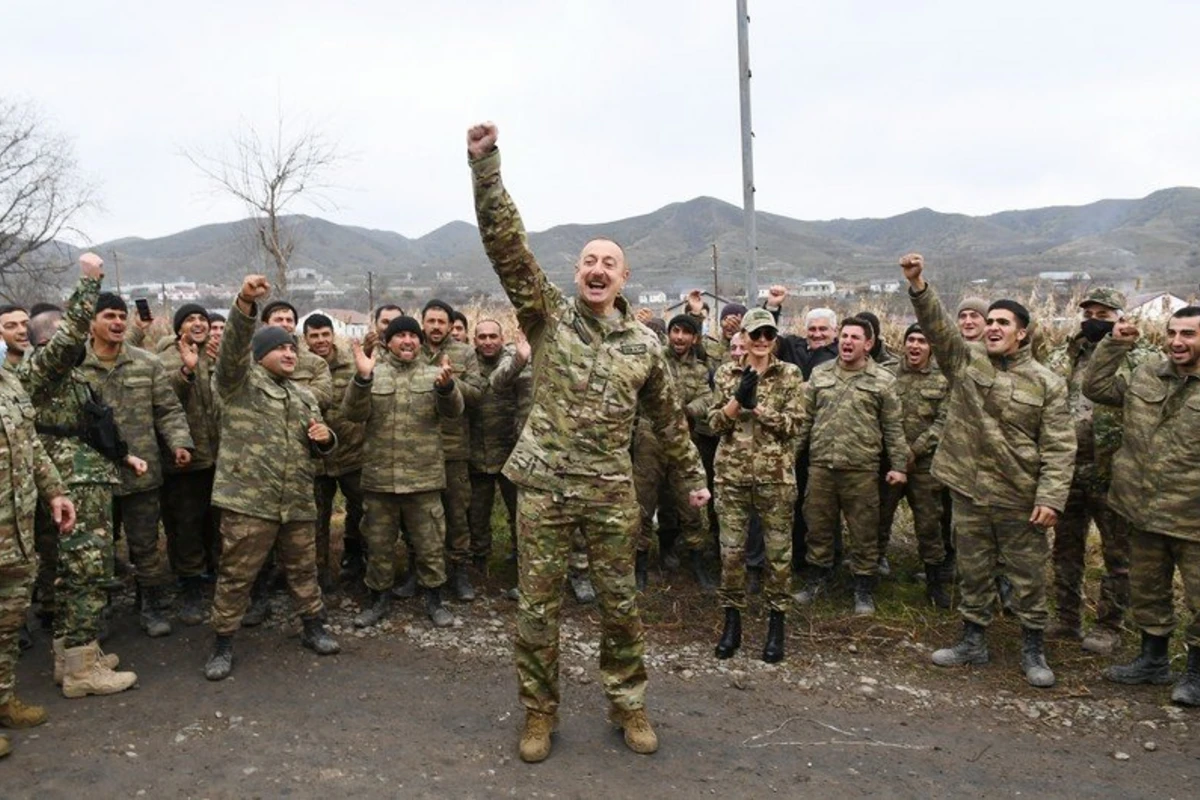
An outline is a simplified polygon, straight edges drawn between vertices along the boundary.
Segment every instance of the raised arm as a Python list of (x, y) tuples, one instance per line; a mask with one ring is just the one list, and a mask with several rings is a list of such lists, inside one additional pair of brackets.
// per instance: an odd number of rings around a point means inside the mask
[(271, 287), (263, 275), (247, 275), (244, 280), (230, 312), (214, 372), (215, 387), (222, 398), (229, 396), (239, 389), (247, 378), (251, 364), (251, 344), (259, 301), (267, 296)]
[(954, 380), (956, 373), (969, 359), (969, 348), (958, 332), (954, 320), (945, 309), (936, 293), (923, 278), (923, 257), (918, 254), (909, 254), (902, 258), (900, 264), (909, 283), (909, 295), (921, 328), (929, 341), (938, 363), (947, 379)]
[(1085, 368), (1082, 378), (1082, 393), (1093, 402), (1114, 406), (1123, 406), (1129, 378), (1121, 368), (1137, 343), (1140, 333), (1133, 323), (1121, 321), (1114, 326), (1112, 334), (1101, 341)]
[(85, 346), (91, 321), (103, 276), (103, 261), (95, 253), (85, 253), (80, 258), (80, 278), (68, 302), (63, 321), (44, 347), (37, 348), (32, 355), (18, 366), (18, 377), (31, 397), (42, 398), (55, 389), (70, 373), (77, 363), (81, 348)]

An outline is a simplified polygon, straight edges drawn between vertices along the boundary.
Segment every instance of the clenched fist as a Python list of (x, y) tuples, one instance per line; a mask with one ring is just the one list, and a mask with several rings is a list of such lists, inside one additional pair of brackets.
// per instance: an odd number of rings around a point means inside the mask
[(467, 133), (468, 152), (471, 159), (478, 159), (485, 156), (495, 149), (498, 136), (498, 129), (496, 125), (489, 121), (470, 127)]
[(96, 253), (88, 252), (80, 256), (79, 261), (81, 274), (86, 277), (102, 280), (104, 275), (103, 268), (103, 261)]
[(900, 260), (900, 265), (904, 273), (905, 277), (914, 291), (922, 291), (925, 287), (925, 282), (922, 276), (924, 265), (923, 258), (920, 254), (912, 253), (904, 256)]

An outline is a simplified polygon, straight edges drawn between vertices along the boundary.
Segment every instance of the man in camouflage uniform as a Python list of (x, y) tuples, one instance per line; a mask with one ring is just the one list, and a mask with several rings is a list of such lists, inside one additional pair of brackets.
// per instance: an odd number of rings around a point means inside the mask
[[(453, 418), (442, 417), (442, 437), (445, 460), (445, 486), (442, 496), (445, 513), (447, 577), (450, 587), (457, 599), (464, 601), (474, 600), (475, 594), (467, 569), (470, 557), (471, 541), (469, 513), (471, 503), (470, 458), (470, 423), (468, 415), (459, 415)], [(424, 346), (425, 358), (430, 365), (440, 366), (444, 356), (448, 356), (454, 368), (455, 378), (468, 412), (472, 412), (480, 402), (483, 384), (474, 348), (450, 338), (453, 309), (443, 301), (432, 299), (423, 308), (421, 322), (425, 335)]]
[(1176, 626), (1173, 582), (1178, 569), (1190, 617), (1185, 637), (1188, 650), (1186, 670), (1172, 692), (1172, 702), (1200, 707), (1200, 513), (1200, 471), (1195, 470), (1196, 444), (1200, 439), (1200, 306), (1188, 306), (1176, 311), (1167, 324), (1167, 357), (1139, 365), (1132, 373), (1124, 372), (1140, 333), (1135, 325), (1121, 321), (1097, 347), (1083, 377), (1082, 393), (1093, 402), (1122, 406), (1124, 433), (1122, 444), (1113, 459), (1108, 508), (1128, 521), (1131, 547), (1130, 581), (1132, 617), (1142, 633), (1141, 654), (1129, 664), (1111, 667), (1104, 673), (1107, 679), (1124, 684), (1164, 684), (1171, 681), (1168, 653), (1169, 639)]
[(83, 350), (103, 274), (101, 258), (89, 252), (80, 258), (81, 279), (69, 302), (64, 325), (62, 313), (51, 307), (30, 320), (30, 334), (37, 347), (15, 370), (37, 411), (36, 427), (44, 447), (73, 496), (77, 517), (75, 529), (65, 537), (54, 523), (48, 508), (39, 509), (49, 531), (37, 531), (40, 539), (52, 537), (47, 558), (56, 575), (54, 599), (54, 677), (66, 697), (77, 698), (92, 694), (111, 694), (130, 688), (138, 678), (133, 672), (113, 673), (120, 659), (100, 652), (98, 642), (101, 615), (107, 599), (106, 587), (112, 576), (112, 491), (119, 483), (116, 459), (121, 458), (137, 472), (145, 470), (145, 463), (122, 453), (102, 454), (86, 442), (84, 405), (91, 399), (89, 387), (74, 371)]
[[(1105, 572), (1101, 582), (1096, 626), (1083, 641), (1083, 649), (1110, 656), (1119, 642), (1122, 620), (1129, 601), (1129, 540), (1126, 520), (1109, 509), (1107, 501), (1113, 455), (1121, 445), (1121, 407), (1096, 405), (1081, 394), (1083, 375), (1099, 341), (1110, 333), (1124, 306), (1126, 298), (1115, 289), (1100, 287), (1091, 289), (1080, 305), (1083, 317), (1079, 334), (1050, 353), (1045, 364), (1067, 381), (1077, 440), (1076, 465), (1066, 508), (1055, 528), (1053, 551), (1058, 619), (1047, 629), (1048, 636), (1078, 640), (1081, 636), (1080, 610), (1086, 545), (1091, 524), (1094, 520), (1100, 533)], [(1126, 379), (1140, 363), (1158, 357), (1148, 348), (1141, 347), (1131, 350), (1121, 372)]]
[(178, 618), (184, 625), (198, 625), (204, 621), (204, 577), (209, 568), (209, 557), (219, 536), (218, 523), (211, 501), (218, 442), (218, 414), (211, 381), (215, 358), (208, 347), (209, 319), (206, 310), (197, 304), (183, 304), (173, 315), (174, 334), (160, 344), (159, 358), (184, 409), (194, 447), (191, 461), (182, 469), (166, 462), (160, 500), (171, 565), (182, 586)]
[(213, 376), (221, 408), (220, 447), (212, 501), (221, 510), (222, 549), (211, 620), (216, 639), (204, 672), (209, 681), (227, 678), (233, 666), (233, 638), (249, 605), (251, 587), (273, 547), (277, 547), (292, 599), (303, 625), (301, 643), (319, 655), (334, 654), (340, 649), (321, 621), (324, 611), (316, 570), (315, 547), (316, 504), (313, 489), (315, 462), (336, 448), (337, 438), (324, 422), (315, 396), (290, 377), (298, 362), (296, 337), (281, 327), (268, 325), (253, 334), (256, 306), (270, 292), (267, 280), (261, 275), (246, 275), (233, 306)]
[(148, 470), (139, 476), (127, 465), (119, 466), (121, 484), (115, 493), (114, 527), (124, 527), (141, 597), (140, 627), (151, 637), (169, 635), (172, 627), (165, 615), (167, 604), (164, 588), (172, 578), (159, 553), (160, 491), (163, 481), (163, 465), (160, 453), (160, 440), (175, 467), (184, 468), (190, 463), (194, 446), (185, 412), (158, 357), (124, 342), (129, 313), (124, 299), (114, 294), (102, 292), (97, 299), (88, 346), (78, 372), (113, 411), (117, 426), (128, 443), (130, 453), (146, 461)]
[(28, 323), (30, 318), (28, 311), (23, 307), (15, 305), (0, 306), (0, 336), (3, 340), (6, 347), (3, 368), (14, 369), (23, 359), (29, 348)]
[(507, 511), (512, 539), (516, 539), (516, 486), (500, 473), (517, 439), (517, 394), (512, 386), (498, 389), (491, 380), (506, 353), (502, 329), (497, 320), (483, 319), (476, 323), (475, 350), (484, 386), (478, 403), (470, 413), (471, 491), (470, 521), (472, 558), (477, 568), (485, 571), (492, 548), (492, 511), (498, 486)]
[(699, 507), (709, 500), (703, 470), (676, 397), (657, 338), (634, 319), (626, 301), (618, 295), (629, 274), (623, 250), (611, 240), (595, 239), (585, 245), (574, 270), (578, 297), (569, 301), (547, 278), (529, 248), (521, 219), (501, 180), (496, 126), (484, 123), (468, 131), (468, 150), (474, 183), (477, 218), (484, 247), (530, 341), (534, 356), (535, 396), (529, 418), (504, 471), (519, 487), (518, 515), (520, 562), (520, 596), (515, 647), (521, 699), (527, 711), (519, 752), (524, 761), (540, 761), (548, 756), (559, 700), (558, 672), (559, 620), (570, 538), (578, 527), (586, 538), (601, 614), (600, 664), (612, 722), (624, 730), (626, 744), (637, 753), (655, 752), (658, 741), (644, 711), (646, 678), (643, 631), (637, 607), (633, 570), (633, 541), (638, 525), (638, 509), (630, 477), (629, 443), (638, 409), (650, 418), (670, 464), (682, 470), (693, 489), (690, 502)]
[(368, 543), (369, 562), (365, 581), (370, 594), (370, 605), (353, 620), (356, 627), (369, 627), (381, 621), (390, 609), (395, 573), (395, 554), (401, 526), (406, 530), (414, 552), (410, 565), (424, 591), (426, 611), (436, 627), (453, 625), (453, 617), (442, 604), (441, 587), (446, 581), (444, 557), (445, 521), (442, 493), (445, 487), (443, 420), (456, 420), (463, 414), (464, 402), (448, 353), (436, 367), (425, 360), (421, 348), (424, 335), (415, 318), (404, 316), (394, 319), (369, 357), (355, 346), (356, 373), (343, 402), (343, 415), (347, 420), (365, 425), (363, 477), (364, 507), (363, 533)]
[(1031, 686), (1052, 687), (1055, 677), (1045, 661), (1043, 634), (1047, 619), (1045, 569), (1048, 556), (1047, 530), (1055, 524), (1067, 500), (1076, 446), (1065, 381), (1033, 359), (1027, 347), (1029, 312), (1013, 300), (997, 300), (988, 308), (984, 345), (969, 344), (955, 331), (955, 324), (923, 277), (923, 257), (912, 253), (901, 259), (917, 318), (950, 385), (946, 422), (931, 468), (932, 475), (953, 491), (953, 511), (964, 633), (957, 645), (934, 652), (932, 661), (941, 667), (986, 663), (989, 657), (984, 636), (996, 603), (995, 571), (1001, 557), (1014, 589), (1014, 611), (1023, 629), (1022, 667)]
[[(0, 726), (11, 728), (32, 727), (46, 722), (45, 708), (24, 704), (15, 695), (15, 669), (19, 654), (19, 632), (25, 622), (32, 584), (36, 575), (37, 559), (33, 538), (34, 514), (39, 497), (48, 504), (52, 517), (64, 535), (71, 533), (75, 522), (75, 510), (59, 474), (35, 431), (35, 410), (15, 374), (10, 369), (0, 369), (0, 454), (0, 479), (8, 489), (0, 500)], [(0, 736), (0, 757), (9, 754), (11, 746), (6, 736)]]
[(460, 311), (454, 310), (451, 316), (450, 338), (454, 341), (463, 344), (469, 344), (470, 339), (469, 332), (469, 323), (465, 315)]
[(362, 346), (366, 355), (371, 355), (391, 321), (405, 314), (400, 306), (390, 303), (384, 303), (375, 308), (373, 315), (373, 326), (365, 335), (362, 342)]
[(873, 591), (879, 568), (879, 469), (885, 456), (890, 464), (885, 478), (888, 485), (903, 485), (906, 481), (908, 450), (894, 376), (869, 357), (875, 339), (870, 322), (850, 316), (840, 324), (838, 360), (815, 368), (803, 391), (803, 416), (797, 430), (796, 447), (809, 449), (810, 464), (804, 509), (808, 528), (806, 560), (812, 575), (796, 599), (800, 605), (809, 604), (825, 590), (834, 565), (834, 533), (842, 514), (846, 517), (856, 615), (874, 615)]
[(900, 401), (905, 436), (909, 446), (909, 460), (905, 471), (908, 479), (904, 485), (885, 484), (881, 488), (880, 535), (879, 551), (886, 554), (896, 510), (901, 499), (907, 499), (913, 518), (919, 556), (925, 566), (926, 596), (937, 608), (948, 609), (951, 603), (944, 582), (946, 552), (940, 527), (943, 508), (942, 501), (943, 488), (930, 473), (933, 458), (945, 423), (948, 382), (931, 358), (931, 347), (919, 325), (914, 323), (905, 331), (905, 357), (897, 372), (896, 393)]
[[(318, 572), (323, 591), (329, 591), (338, 572), (334, 569), (333, 554), (337, 549), (350, 553), (351, 559), (363, 559), (365, 555), (361, 531), (363, 508), (362, 478), (364, 438), (364, 426), (345, 419), (342, 404), (355, 374), (355, 361), (350, 347), (335, 339), (332, 319), (322, 314), (311, 314), (303, 322), (305, 343), (311, 353), (325, 360), (331, 372), (333, 403), (325, 414), (326, 422), (338, 438), (338, 448), (317, 466), (316, 493), (318, 512), (316, 545)], [(345, 500), (345, 518), (341, 549), (333, 546), (331, 528), (334, 501), (339, 487)], [(362, 570), (351, 568), (352, 574), (357, 575)]]
[(721, 659), (732, 657), (741, 644), (741, 613), (746, 607), (745, 545), (751, 516), (759, 517), (765, 544), (767, 568), (764, 595), (769, 611), (768, 631), (762, 657), (768, 664), (782, 660), (785, 654), (785, 617), (790, 598), (791, 560), (791, 519), (795, 497), (795, 434), (800, 412), (794, 401), (803, 388), (799, 368), (779, 360), (774, 354), (777, 328), (774, 317), (764, 309), (752, 309), (742, 319), (743, 335), (750, 339), (749, 352), (743, 360), (724, 363), (716, 373), (707, 423), (720, 438), (714, 466), (718, 513), (721, 519), (721, 583), (718, 597), (725, 614), (724, 628), (715, 653)]
[[(732, 336), (740, 330), (743, 316), (747, 310), (744, 305), (737, 303), (727, 303), (722, 308), (717, 321), (717, 328), (704, 335), (700, 343), (708, 360), (717, 365), (729, 359), (729, 344)], [(693, 289), (686, 298), (686, 312), (695, 322), (698, 330), (703, 330), (708, 311), (700, 289)]]

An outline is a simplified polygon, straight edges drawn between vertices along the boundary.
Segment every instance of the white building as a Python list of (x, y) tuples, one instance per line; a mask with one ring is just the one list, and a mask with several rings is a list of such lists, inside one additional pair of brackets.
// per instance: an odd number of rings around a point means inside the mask
[(901, 284), (899, 280), (883, 280), (879, 281), (871, 282), (868, 287), (869, 292), (877, 294), (893, 294), (899, 292)]
[(1172, 314), (1188, 305), (1187, 301), (1167, 292), (1155, 293), (1134, 298), (1131, 309), (1127, 310), (1127, 314), (1131, 317), (1147, 321), (1162, 322), (1167, 320)]
[(1092, 280), (1089, 273), (1081, 271), (1074, 272), (1068, 271), (1047, 271), (1038, 273), (1038, 279), (1040, 280), (1058, 283), (1087, 282)]
[(638, 305), (666, 304), (668, 295), (663, 291), (649, 291), (639, 293), (638, 298)]
[(811, 279), (803, 282), (795, 289), (795, 295), (802, 297), (810, 297), (831, 296), (836, 294), (836, 285), (831, 281)]
[(354, 310), (331, 308), (329, 309), (316, 309), (302, 317), (297, 323), (297, 335), (302, 334), (304, 321), (310, 316), (319, 313), (329, 317), (333, 324), (335, 336), (344, 338), (361, 340), (366, 334), (369, 328), (370, 318), (365, 314)]

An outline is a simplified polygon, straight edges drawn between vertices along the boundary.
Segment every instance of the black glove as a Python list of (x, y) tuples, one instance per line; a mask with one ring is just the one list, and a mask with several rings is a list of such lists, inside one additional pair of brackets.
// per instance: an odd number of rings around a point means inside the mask
[(752, 410), (757, 406), (757, 390), (759, 375), (752, 367), (747, 367), (744, 371), (734, 397), (743, 409)]

